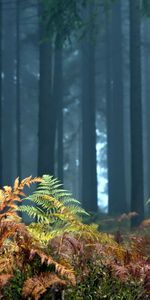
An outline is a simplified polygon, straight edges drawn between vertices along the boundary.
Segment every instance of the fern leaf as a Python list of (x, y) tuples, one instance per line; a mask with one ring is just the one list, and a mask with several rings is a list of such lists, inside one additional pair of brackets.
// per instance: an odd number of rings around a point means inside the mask
[(23, 297), (27, 298), (30, 296), (31, 296), (36, 300), (37, 300), (45, 293), (47, 289), (52, 287), (54, 286), (61, 289), (66, 285), (66, 281), (61, 279), (55, 274), (47, 272), (48, 273), (42, 273), (38, 276), (35, 276), (26, 280), (24, 284), (22, 293)]
[(32, 206), (27, 205), (23, 205), (17, 208), (19, 209), (16, 210), (26, 213), (28, 216), (29, 214), (29, 217), (37, 218), (37, 221), (40, 222), (45, 222), (49, 223), (50, 221), (50, 220), (49, 216), (45, 213), (39, 208)]
[(9, 280), (13, 277), (12, 274), (4, 274), (0, 275), (0, 288), (1, 288), (7, 284)]

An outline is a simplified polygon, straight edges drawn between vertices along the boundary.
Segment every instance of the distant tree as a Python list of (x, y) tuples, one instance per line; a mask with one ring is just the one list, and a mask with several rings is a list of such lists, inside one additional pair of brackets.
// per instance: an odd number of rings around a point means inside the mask
[(143, 145), (142, 141), (143, 137), (142, 130), (142, 106), (141, 83), (141, 45), (140, 47), (141, 39), (140, 29), (141, 30), (140, 23), (141, 25), (140, 18), (141, 18), (140, 11), (140, 0), (133, 0), (135, 1), (129, 0), (130, 8), (130, 99), (131, 121), (131, 211), (135, 211), (139, 215), (131, 220), (131, 226), (133, 227), (138, 225), (143, 220), (144, 216), (144, 206), (143, 175)]
[(122, 33), (122, 29), (121, 2), (119, 1), (112, 5), (110, 13), (105, 17), (111, 19), (106, 21), (106, 67), (107, 77), (106, 83), (107, 117), (108, 160), (108, 198), (109, 196), (108, 209), (110, 214), (119, 214), (127, 211), (126, 189), (125, 180), (125, 168), (124, 145), (124, 112), (123, 89), (123, 71), (122, 64), (123, 66)]
[(3, 184), (3, 170), (2, 153), (2, 4), (0, 1), (0, 184), (1, 188)]
[(18, 175), (21, 179), (21, 109), (20, 100), (21, 102), (20, 95), (20, 0), (16, 0), (16, 124), (17, 148), (16, 146), (17, 154), (17, 158), (16, 162), (17, 166), (17, 177)]
[(2, 26), (3, 34), (3, 51), (2, 56), (3, 54), (2, 67), (4, 76), (3, 81), (3, 93), (2, 116), (2, 121), (3, 133), (2, 131), (3, 139), (3, 174), (4, 184), (11, 184), (14, 177), (15, 176), (14, 171), (16, 167), (16, 162), (14, 154), (15, 152), (15, 131), (16, 127), (15, 116), (15, 108), (16, 110), (15, 101), (15, 72), (16, 68), (15, 63), (15, 55), (16, 57), (15, 48), (15, 35), (16, 31), (15, 22), (15, 5), (14, 9), (7, 9), (7, 5), (5, 5), (5, 1), (1, 2), (2, 8), (2, 12), (3, 12), (2, 16), (3, 28)]
[[(150, 110), (150, 103), (149, 99), (150, 91), (150, 83), (149, 85), (150, 79), (150, 59), (149, 55), (150, 47), (150, 38), (149, 34), (150, 24), (150, 18), (146, 18), (142, 21), (144, 22), (143, 31), (143, 71), (144, 91), (144, 106), (143, 110), (144, 120), (144, 135), (143, 139), (144, 143), (144, 154), (145, 158), (144, 165), (144, 177), (145, 175), (144, 182), (145, 186), (144, 188), (144, 192), (146, 199), (150, 199), (150, 126), (149, 122)], [(148, 208), (150, 212), (150, 206), (146, 207)]]
[[(60, 121), (62, 121), (62, 83), (61, 85), (62, 78), (61, 73), (62, 75), (61, 49), (63, 45), (71, 36), (72, 32), (78, 29), (81, 21), (79, 15), (76, 10), (77, 6), (77, 2), (74, 0), (67, 3), (64, 1), (56, 1), (56, 2), (47, 0), (39, 4), (39, 16), (43, 16), (43, 21), (40, 25), (40, 65), (39, 98), (39, 138), (38, 161), (38, 173), (41, 174), (43, 173), (54, 174), (55, 158), (54, 151), (55, 153), (55, 143), (58, 115), (60, 117), (58, 125), (59, 126), (58, 137), (60, 138), (58, 143), (59, 149), (58, 161), (59, 177), (63, 179), (63, 169), (62, 163), (63, 159), (62, 144), (62, 126), (60, 129)], [(52, 73), (52, 50), (54, 54), (54, 68)], [(43, 40), (45, 36), (47, 40)]]
[[(54, 108), (53, 107), (54, 103), (52, 101), (52, 48), (50, 40), (44, 40), (45, 34), (45, 27), (43, 22), (40, 22), (39, 27), (39, 71), (40, 75), (39, 82), (39, 117), (38, 136), (39, 140), (38, 149), (38, 175), (47, 174), (54, 174), (54, 134), (55, 136), (53, 125), (53, 121), (55, 117), (53, 112)], [(39, 3), (39, 16), (43, 15), (43, 7), (41, 3)]]
[[(40, 70), (39, 111), (39, 146), (38, 173), (41, 174), (49, 174), (54, 175), (55, 171), (55, 154), (56, 130), (57, 132), (58, 141), (57, 145), (58, 151), (57, 156), (58, 176), (61, 181), (63, 181), (63, 117), (62, 113), (63, 99), (63, 90), (62, 92), (63, 85), (62, 56), (62, 36), (58, 33), (54, 34), (53, 39), (50, 37), (46, 37), (46, 28), (43, 21), (40, 25)], [(39, 15), (43, 15), (43, 9), (40, 3), (39, 10)], [(53, 72), (52, 69), (52, 55), (53, 57)], [(45, 36), (47, 40), (44, 40)]]
[[(94, 22), (91, 22), (87, 31), (81, 42), (81, 76), (82, 76), (81, 80), (82, 86), (81, 84), (82, 93), (81, 97), (82, 113), (82, 156), (81, 160), (82, 168), (82, 205), (86, 210), (96, 212), (98, 208), (97, 197), (97, 183), (96, 160), (96, 139), (95, 116), (96, 113), (95, 108), (95, 51), (94, 28)], [(89, 19), (93, 12), (93, 4), (91, 2), (84, 13), (85, 20)]]
[(79, 186), (81, 183), (81, 176), (79, 175), (80, 163), (79, 152), (79, 148), (81, 148), (80, 134), (81, 122), (81, 107), (80, 103), (81, 89), (81, 80), (80, 73), (81, 69), (80, 62), (80, 53), (79, 48), (80, 46), (78, 41), (74, 40), (72, 43), (68, 43), (63, 49), (63, 93), (64, 97), (63, 102), (63, 114), (64, 118), (63, 123), (63, 146), (64, 176), (64, 184), (67, 189), (71, 190), (73, 194), (77, 199), (81, 199), (79, 192), (79, 190), (81, 194), (81, 190)]
[(60, 181), (63, 182), (63, 57), (62, 44), (60, 41), (60, 37), (58, 36), (55, 43), (55, 47), (54, 52), (55, 50), (54, 69), (54, 73), (53, 92), (53, 101), (57, 103), (57, 118), (56, 116), (57, 122), (57, 171), (57, 175)]

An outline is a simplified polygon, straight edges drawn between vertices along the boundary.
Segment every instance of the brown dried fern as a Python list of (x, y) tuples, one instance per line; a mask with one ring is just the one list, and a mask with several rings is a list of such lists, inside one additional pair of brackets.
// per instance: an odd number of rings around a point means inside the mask
[(23, 297), (27, 298), (30, 296), (32, 296), (34, 300), (38, 300), (42, 294), (43, 295), (46, 292), (48, 288), (54, 288), (52, 289), (59, 288), (59, 289), (64, 288), (65, 285), (66, 287), (66, 281), (59, 278), (56, 274), (47, 272), (46, 273), (42, 273), (37, 276), (32, 277), (25, 281), (22, 292)]
[(43, 179), (38, 177), (32, 178), (32, 176), (30, 176), (19, 182), (19, 178), (17, 178), (14, 182), (14, 183), (13, 187), (8, 186), (4, 186), (3, 189), (0, 189), (0, 221), (3, 219), (9, 218), (13, 218), (16, 221), (20, 221), (20, 219), (16, 211), (17, 207), (16, 202), (20, 202), (22, 201), (22, 197), (26, 195), (25, 194), (23, 191), (24, 187), (26, 186), (31, 187), (29, 186), (33, 183), (41, 182), (42, 180)]

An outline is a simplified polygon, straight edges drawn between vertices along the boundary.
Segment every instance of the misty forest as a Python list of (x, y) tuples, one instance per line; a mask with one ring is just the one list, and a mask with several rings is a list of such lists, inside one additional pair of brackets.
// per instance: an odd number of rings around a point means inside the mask
[(132, 300), (136, 299), (143, 300), (150, 299), (150, 143), (150, 0), (0, 0), (0, 181), (0, 299), (10, 300), (25, 299), (78, 300)]

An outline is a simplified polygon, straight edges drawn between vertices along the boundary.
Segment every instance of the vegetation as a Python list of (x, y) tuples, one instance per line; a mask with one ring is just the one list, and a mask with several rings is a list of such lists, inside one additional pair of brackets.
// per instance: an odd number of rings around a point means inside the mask
[[(99, 232), (95, 224), (88, 225), (83, 223), (82, 217), (87, 214), (80, 206), (79, 202), (72, 198), (71, 194), (61, 188), (61, 184), (55, 179), (49, 176), (45, 175), (41, 178), (34, 178), (30, 177), (26, 178), (20, 182), (18, 178), (15, 180), (13, 188), (9, 186), (5, 186), (0, 191), (0, 250), (1, 254), (0, 259), (0, 293), (1, 299), (63, 299), (97, 299), (148, 299), (150, 295), (150, 262), (148, 257), (150, 248), (150, 240), (146, 234), (142, 237), (133, 235), (117, 240), (117, 236)], [(33, 222), (29, 225), (25, 225), (18, 211), (27, 213), (31, 217), (36, 218), (36, 222)], [(25, 186), (29, 187), (33, 183), (37, 183), (38, 187), (34, 193), (25, 197), (24, 190)], [(23, 203), (28, 199), (28, 204)], [(23, 204), (18, 206), (17, 203)]]

